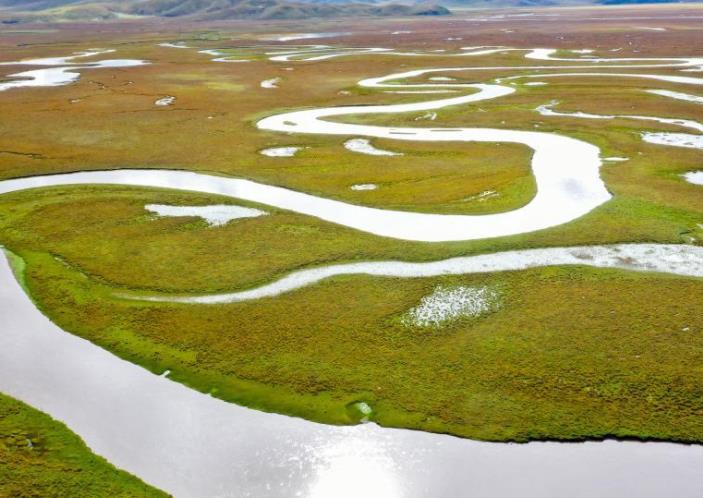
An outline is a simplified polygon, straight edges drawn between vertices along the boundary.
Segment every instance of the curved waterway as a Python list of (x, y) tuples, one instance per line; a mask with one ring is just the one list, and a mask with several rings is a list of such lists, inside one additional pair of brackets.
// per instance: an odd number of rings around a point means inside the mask
[[(564, 168), (558, 154), (569, 152), (543, 147), (533, 160), (541, 192), (525, 207), (505, 214), (474, 216), (414, 213), (373, 208), (333, 200), (248, 180), (217, 176), (185, 171), (161, 170), (123, 170), (69, 173), (0, 181), (0, 194), (39, 187), (81, 184), (108, 184), (180, 189), (212, 194), (217, 194), (264, 204), (308, 215), (374, 234), (403, 239), (425, 241), (464, 240), (526, 232), (571, 221), (610, 198), (597, 174), (599, 162), (597, 147), (575, 140), (559, 137), (554, 140), (555, 145), (571, 144), (585, 155), (571, 159), (569, 168)], [(491, 140), (491, 134), (489, 129), (485, 134), (485, 140)]]
[[(4, 256), (0, 260), (0, 390), (60, 419), (110, 462), (179, 497), (344, 497), (515, 496), (624, 497), (703, 497), (703, 447), (661, 443), (615, 442), (502, 444), (480, 442), (421, 432), (381, 428), (373, 424), (340, 428), (253, 410), (226, 403), (149, 372), (57, 327), (39, 312), (14, 279)], [(428, 111), (501, 97), (516, 91), (500, 84), (396, 84), (393, 80), (427, 73), (487, 69), (478, 67), (422, 70), (365, 80), (359, 84), (371, 87), (455, 87), (475, 92), (468, 95), (408, 104), (304, 110), (265, 118), (257, 126), (272, 131), (390, 138), (398, 140), (512, 142), (533, 148), (532, 168), (538, 188), (535, 198), (522, 208), (506, 213), (477, 216), (412, 213), (359, 206), (246, 180), (181, 171), (155, 170), (125, 170), (75, 173), (0, 181), (0, 194), (39, 187), (79, 184), (110, 184), (170, 188), (224, 195), (290, 210), (382, 236), (421, 241), (466, 240), (527, 232), (562, 224), (581, 216), (610, 199), (599, 174), (599, 148), (580, 140), (549, 133), (481, 128), (418, 128), (370, 126), (332, 122), (324, 118), (359, 114)], [(619, 246), (541, 249), (454, 259), (421, 264), (396, 262), (363, 263), (362, 273), (398, 276), (436, 275), (445, 273), (523, 268), (549, 264), (580, 264), (703, 276), (703, 248), (669, 245), (623, 245)], [(339, 265), (296, 273), (256, 291), (272, 296), (333, 275), (359, 272), (355, 265)], [(14, 83), (65, 84), (79, 77), (72, 70), (123, 63), (104, 61), (72, 67), (56, 67), (69, 62), (64, 58), (47, 60), (55, 67), (38, 74), (17, 73)], [(701, 59), (627, 59), (606, 62), (661, 61), (665, 64), (620, 67), (696, 67)], [(695, 78), (624, 74), (607, 76), (646, 77), (674, 83), (699, 84)], [(547, 60), (557, 60), (551, 48), (529, 51), (529, 58)], [(498, 49), (476, 47), (471, 56), (489, 53)], [(583, 62), (598, 63), (607, 59), (589, 59)]]
[(522, 445), (480, 442), (424, 432), (381, 428), (373, 424), (344, 427), (331, 426), (253, 410), (224, 402), (151, 373), (57, 327), (37, 310), (14, 278), (4, 256), (0, 257), (0, 390), (60, 419), (85, 440), (89, 447), (115, 465), (180, 498), (281, 497), (301, 496), (308, 498), (349, 497), (405, 498), (447, 496), (542, 498), (548, 496), (619, 498), (625, 496), (695, 498), (703, 495), (703, 447), (668, 443), (606, 442), (569, 443), (537, 442)]
[[(561, 112), (551, 109), (559, 102), (553, 101), (552, 103), (539, 106), (535, 109), (538, 113), (544, 116), (550, 116), (589, 119), (603, 119), (607, 120), (618, 119), (629, 119), (658, 122), (664, 124), (679, 126), (695, 130), (699, 132), (703, 133), (703, 124), (696, 121), (686, 119), (664, 118), (651, 116), (629, 115), (604, 115), (585, 113), (580, 111), (574, 112)], [(644, 132), (641, 134), (643, 141), (660, 145), (667, 145), (692, 148), (703, 149), (703, 137), (700, 135), (695, 135), (683, 133), (661, 132)]]
[(343, 275), (369, 275), (381, 277), (410, 278), (522, 270), (531, 268), (562, 265), (570, 266), (575, 265), (603, 268), (615, 268), (636, 271), (666, 273), (683, 276), (703, 277), (703, 247), (679, 244), (616, 244), (618, 245), (561, 247), (520, 250), (461, 257), (421, 263), (394, 261), (381, 261), (340, 264), (300, 270), (271, 283), (252, 289), (238, 292), (192, 296), (138, 296), (126, 294), (120, 296), (142, 300), (199, 304), (217, 304), (246, 301), (275, 296), (317, 283), (325, 279)]
[(464, 142), (502, 142), (523, 144), (533, 149), (532, 170), (537, 187), (537, 194), (527, 205), (509, 212), (485, 215), (449, 215), (413, 213), (363, 207), (344, 203), (336, 203), (334, 211), (321, 211), (313, 215), (336, 223), (379, 235), (401, 239), (432, 242), (466, 240), (509, 235), (534, 231), (569, 222), (585, 214), (611, 198), (599, 175), (600, 151), (597, 147), (583, 141), (551, 133), (483, 128), (450, 128), (388, 127), (333, 122), (324, 118), (363, 114), (389, 114), (435, 110), (450, 106), (478, 102), (507, 95), (515, 91), (510, 87), (486, 84), (462, 85), (477, 91), (469, 95), (407, 104), (337, 107), (297, 111), (264, 118), (256, 124), (261, 129), (280, 132), (295, 133), (361, 136), (411, 141)]
[[(410, 213), (347, 205), (333, 213), (325, 213), (327, 220), (379, 235), (402, 239), (432, 242), (466, 240), (510, 235), (544, 229), (574, 220), (611, 199), (598, 173), (601, 163), (598, 148), (586, 142), (552, 133), (484, 128), (450, 128), (390, 127), (343, 123), (328, 120), (337, 117), (364, 114), (388, 114), (438, 110), (450, 106), (469, 104), (505, 96), (515, 92), (513, 88), (499, 84), (423, 83), (400, 83), (396, 81), (438, 72), (452, 72), (481, 69), (475, 68), (440, 68), (413, 70), (359, 81), (360, 86), (374, 88), (414, 89), (451, 88), (475, 92), (468, 95), (406, 104), (335, 107), (294, 111), (264, 118), (256, 124), (260, 129), (277, 132), (371, 137), (411, 141), (506, 142), (526, 145), (534, 151), (531, 164), (537, 187), (537, 194), (527, 205), (509, 212), (486, 215), (445, 215)], [(593, 58), (588, 60), (600, 67), (699, 67), (703, 61), (699, 58), (625, 58), (603, 59)], [(633, 77), (688, 84), (702, 84), (702, 78), (641, 74), (614, 74), (613, 77)], [(556, 58), (554, 49), (530, 49), (525, 58), (554, 61), (581, 61), (581, 59)], [(486, 50), (474, 50), (464, 55), (480, 55), (513, 49), (485, 46)], [(654, 65), (614, 65), (614, 63), (645, 62), (662, 62)], [(562, 73), (545, 76), (566, 76)], [(602, 73), (582, 73), (587, 76)]]
[[(445, 128), (389, 127), (334, 122), (326, 118), (365, 114), (387, 114), (437, 110), (450, 106), (469, 104), (505, 96), (515, 92), (514, 88), (498, 84), (401, 84), (393, 81), (421, 76), (427, 73), (481, 69), (475, 68), (439, 68), (409, 71), (361, 81), (360, 86), (380, 88), (404, 88), (449, 87), (474, 92), (467, 95), (406, 104), (334, 107), (290, 112), (265, 118), (256, 123), (260, 129), (279, 132), (369, 137), (411, 141), (496, 142), (517, 143), (525, 145), (534, 151), (531, 164), (537, 188), (535, 197), (523, 207), (508, 212), (484, 215), (450, 215), (417, 213), (373, 208), (341, 202), (239, 179), (220, 179), (221, 188), (194, 189), (204, 192), (219, 193), (287, 209), (381, 236), (427, 242), (468, 240), (519, 234), (548, 228), (569, 222), (584, 215), (611, 198), (599, 174), (601, 162), (598, 147), (583, 141), (553, 133), (485, 128)], [(133, 171), (125, 173), (78, 173), (73, 178), (81, 183), (115, 183), (162, 187), (171, 180), (179, 184), (185, 172), (162, 172), (158, 178)], [(601, 59), (593, 58), (588, 60), (606, 68), (621, 67), (612, 63), (658, 61), (663, 63), (652, 67), (684, 67), (701, 66), (701, 58), (627, 58)], [(702, 84), (703, 78), (634, 74), (611, 74), (612, 77), (636, 77), (691, 84)], [(525, 58), (553, 61), (581, 61), (581, 59), (556, 58), (554, 49), (529, 49)], [(78, 57), (100, 53), (88, 52), (73, 57), (19, 62), (29, 64), (60, 65)], [(515, 49), (502, 47), (471, 47), (470, 56)], [(663, 138), (654, 135), (650, 141), (671, 143), (672, 138), (679, 145), (692, 146), (682, 138), (670, 135)], [(77, 76), (64, 66), (41, 71), (59, 71), (59, 76)], [(543, 75), (514, 76), (509, 78), (567, 76), (563, 73)], [(196, 184), (212, 183), (202, 175), (197, 178)], [(38, 83), (36, 79), (10, 83)], [(580, 73), (586, 77), (604, 73)], [(623, 67), (645, 67), (640, 64)]]
[(33, 66), (48, 66), (48, 68), (25, 71), (8, 75), (11, 81), (0, 82), (0, 92), (16, 88), (61, 86), (69, 84), (79, 79), (80, 75), (79, 71), (87, 69), (116, 68), (134, 67), (147, 64), (147, 61), (131, 59), (111, 59), (81, 63), (74, 60), (114, 52), (114, 50), (88, 50), (71, 56), (47, 58), (31, 59), (20, 61), (0, 62), (0, 66), (12, 66), (16, 65)]

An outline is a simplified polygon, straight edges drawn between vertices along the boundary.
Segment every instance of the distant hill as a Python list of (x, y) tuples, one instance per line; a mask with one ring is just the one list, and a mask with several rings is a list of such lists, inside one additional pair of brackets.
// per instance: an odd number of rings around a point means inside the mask
[(274, 0), (144, 0), (134, 3), (128, 11), (131, 14), (145, 16), (176, 17), (186, 16), (209, 20), (222, 19), (297, 19), (311, 17), (325, 17), (359, 15), (375, 16), (392, 15), (445, 15), (450, 13), (447, 9), (436, 4), (419, 4), (415, 5), (395, 4), (384, 4), (374, 5), (366, 3), (348, 2), (310, 2)]
[(302, 19), (320, 17), (378, 16), (419, 16), (448, 15), (451, 11), (440, 5), (432, 2), (414, 3), (397, 3), (377, 2), (373, 0), (256, 0), (129, 0), (125, 1), (107, 0), (0, 0), (0, 11), (3, 15), (3, 22), (62, 21), (82, 20), (86, 21), (124, 18), (128, 16), (142, 16), (174, 18), (186, 18), (190, 20), (269, 19)]
[[(443, 0), (441, 3), (449, 8), (484, 8), (489, 9), (522, 7), (526, 8), (535, 7), (562, 6), (599, 5), (615, 5), (638, 4), (669, 3), (682, 3), (681, 0)], [(698, 2), (702, 0), (685, 0), (691, 2)]]
[(83, 0), (0, 0), (0, 7), (4, 7), (15, 8), (19, 10), (43, 10), (80, 2)]
[(450, 0), (445, 3), (450, 7), (483, 8), (497, 8), (520, 7), (533, 7), (582, 4), (583, 5), (594, 4), (595, 0)]
[(448, 8), (483, 8), (488, 9), (516, 7), (529, 8), (535, 7), (581, 5), (606, 5), (664, 3), (677, 3), (677, 0), (418, 0), (383, 0), (0, 0), (0, 23), (82, 21), (110, 20), (131, 17), (148, 17), (181, 18), (189, 20), (281, 19), (297, 19), (362, 16), (437, 16), (451, 14)]
[(680, 0), (600, 0), (599, 3), (605, 5), (622, 5), (635, 4), (658, 3), (681, 3)]

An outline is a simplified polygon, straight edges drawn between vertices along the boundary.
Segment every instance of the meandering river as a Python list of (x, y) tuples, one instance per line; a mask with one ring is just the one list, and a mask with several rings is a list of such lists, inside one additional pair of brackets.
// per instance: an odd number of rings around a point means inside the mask
[[(253, 410), (224, 402), (153, 374), (57, 327), (39, 312), (19, 286), (2, 255), (0, 271), (0, 390), (54, 416), (80, 435), (94, 451), (146, 481), (180, 497), (384, 497), (471, 496), (475, 498), (503, 496), (636, 497), (698, 497), (703, 495), (703, 447), (672, 444), (605, 441), (573, 444), (545, 442), (520, 445), (477, 442), (444, 435), (384, 428), (371, 424), (340, 428)], [(369, 208), (250, 181), (181, 171), (139, 170), (84, 172), (0, 181), (0, 194), (44, 186), (98, 183), (171, 188), (225, 195), (294, 211), (383, 236), (422, 241), (465, 240), (514, 234), (546, 228), (578, 218), (611, 198), (599, 176), (599, 148), (582, 141), (551, 133), (480, 128), (447, 129), (368, 126), (335, 122), (323, 119), (355, 114), (427, 111), (509, 95), (515, 89), (501, 84), (439, 85), (472, 91), (469, 95), (410, 104), (328, 108), (293, 112), (262, 119), (260, 129), (296, 133), (318, 133), (426, 141), (489, 141), (522, 143), (533, 149), (532, 169), (538, 186), (536, 196), (526, 206), (510, 212), (483, 216), (424, 214)], [(593, 264), (700, 276), (703, 269), (701, 247), (681, 246), (632, 245), (600, 248), (543, 249), (483, 256), (484, 260), (446, 260), (423, 265), (395, 262), (370, 262), (361, 270), (373, 274), (481, 271), (490, 263), (514, 269), (540, 264)], [(53, 68), (18, 73), (0, 89), (67, 84), (79, 76), (70, 70), (137, 64), (143, 61), (109, 62), (67, 66), (69, 58), (39, 60)], [(427, 70), (364, 80), (364, 86), (401, 86), (387, 81), (432, 72), (468, 70), (453, 68)], [(341, 265), (330, 274), (305, 273), (304, 284), (350, 270)], [(528, 57), (546, 60), (582, 60), (553, 58), (553, 51), (545, 49), (529, 52)], [(669, 65), (694, 66), (700, 59), (669, 59)], [(666, 81), (691, 84), (694, 78), (677, 77)], [(406, 87), (439, 86), (420, 84)]]
[(356, 497), (401, 498), (448, 496), (541, 498), (549, 496), (620, 498), (625, 496), (695, 498), (703, 495), (703, 446), (612, 441), (579, 443), (536, 442), (523, 445), (481, 442), (416, 431), (381, 428), (373, 424), (345, 427), (330, 426), (280, 415), (261, 412), (226, 403), (149, 372), (57, 327), (39, 312), (15, 280), (4, 256), (0, 260), (0, 390), (54, 416), (83, 438), (92, 449), (115, 465), (180, 498)]

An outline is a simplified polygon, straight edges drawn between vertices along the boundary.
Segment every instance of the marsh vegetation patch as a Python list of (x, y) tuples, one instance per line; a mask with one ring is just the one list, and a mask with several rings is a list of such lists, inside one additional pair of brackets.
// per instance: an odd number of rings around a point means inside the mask
[(0, 394), (0, 497), (71, 496), (155, 498), (163, 498), (168, 495), (148, 485), (132, 475), (118, 469), (90, 450), (82, 440), (62, 423), (35, 409), (11, 397)]
[(409, 310), (401, 319), (402, 323), (407, 326), (428, 327), (439, 327), (449, 322), (462, 317), (471, 317), (475, 318), (495, 310), (499, 308), (500, 304), (498, 291), (487, 286), (473, 287), (460, 286), (454, 287), (441, 286), (436, 287), (432, 294), (423, 297), (419, 305)]

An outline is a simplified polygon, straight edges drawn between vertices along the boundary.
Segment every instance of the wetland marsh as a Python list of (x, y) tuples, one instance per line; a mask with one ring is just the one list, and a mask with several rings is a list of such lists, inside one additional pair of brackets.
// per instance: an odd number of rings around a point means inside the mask
[[(87, 26), (0, 36), (0, 244), (8, 250), (21, 286), (2, 264), (0, 392), (16, 398), (0, 397), (0, 424), (7, 442), (28, 432), (26, 420), (44, 418), (21, 401), (67, 424), (40, 422), (69, 442), (76, 432), (107, 463), (84, 447), (75, 463), (89, 466), (91, 479), (106, 475), (92, 495), (159, 496), (150, 484), (176, 496), (325, 496), (344, 490), (352, 496), (453, 496), (472, 486), (476, 496), (556, 496), (572, 491), (576, 480), (587, 482), (583, 496), (697, 496), (701, 493), (703, 346), (703, 193), (700, 178), (702, 53), (698, 47), (695, 17), (667, 17), (668, 12), (698, 14), (700, 7), (663, 7), (657, 32), (581, 12), (557, 9), (560, 21), (539, 17), (474, 22), (471, 14), (450, 20), (375, 21), (379, 36), (360, 24), (343, 30), (328, 20), (323, 39), (306, 44), (311, 31), (287, 26), (230, 25), (145, 34), (140, 22), (98, 35)], [(23, 469), (25, 455), (6, 442), (15, 469), (0, 491), (6, 494), (39, 481)], [(41, 466), (62, 452), (32, 453)]]

